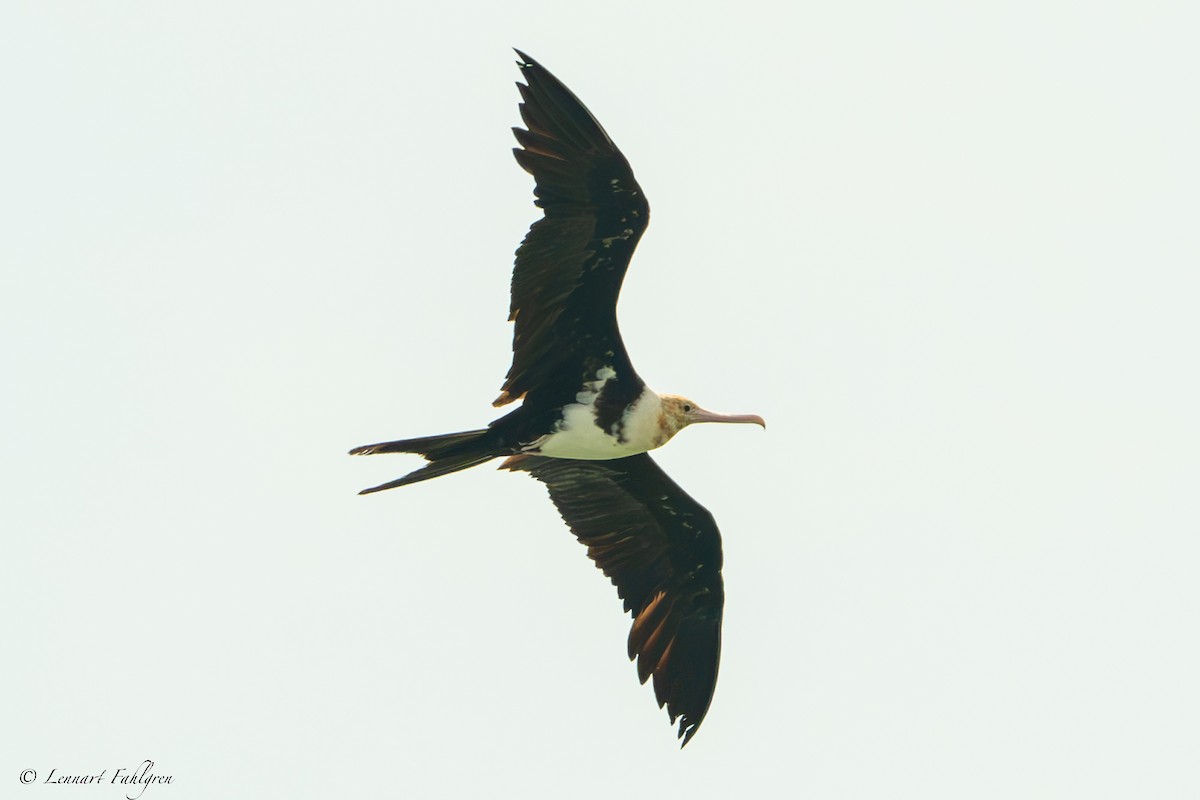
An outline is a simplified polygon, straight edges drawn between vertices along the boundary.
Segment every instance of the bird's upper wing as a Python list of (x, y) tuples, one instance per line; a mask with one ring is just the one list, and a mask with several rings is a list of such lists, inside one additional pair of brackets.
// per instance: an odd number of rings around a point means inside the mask
[(636, 399), (643, 385), (629, 362), (617, 327), (615, 305), (630, 258), (649, 220), (649, 206), (624, 156), (580, 100), (548, 71), (518, 50), (525, 84), (517, 83), (524, 101), (519, 108), (527, 129), (513, 128), (521, 148), (513, 148), (517, 162), (536, 179), (536, 204), (544, 210), (544, 218), (535, 222), (516, 253), (511, 296), (510, 320), (514, 322), (513, 361), (495, 406), (506, 404), (531, 393), (540, 393), (552, 404), (567, 402), (604, 367), (614, 369), (619, 399)]
[(613, 582), (634, 620), (628, 641), (628, 657), (637, 659), (639, 678), (643, 683), (653, 674), (655, 695), (661, 708), (665, 704), (673, 724), (679, 718), (679, 736), (687, 743), (700, 725), (710, 705), (718, 673), (724, 592), (721, 574), (722, 554), (719, 532), (712, 515), (675, 484), (645, 453), (620, 459), (604, 461), (573, 460), (521, 455), (508, 459), (505, 468), (526, 471), (545, 484), (562, 517), (596, 563)]

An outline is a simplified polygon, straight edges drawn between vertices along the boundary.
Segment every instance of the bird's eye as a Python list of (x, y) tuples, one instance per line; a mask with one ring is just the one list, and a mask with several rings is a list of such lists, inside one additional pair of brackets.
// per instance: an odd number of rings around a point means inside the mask
[(689, 413), (693, 411), (693, 406), (686, 402), (683, 406), (684, 413)]

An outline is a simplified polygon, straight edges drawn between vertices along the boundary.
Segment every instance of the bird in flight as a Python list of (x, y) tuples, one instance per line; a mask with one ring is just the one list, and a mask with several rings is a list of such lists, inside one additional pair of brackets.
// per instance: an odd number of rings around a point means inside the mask
[(546, 69), (518, 49), (522, 76), (520, 113), (526, 127), (512, 129), (520, 146), (514, 149), (516, 161), (535, 178), (535, 202), (545, 214), (533, 224), (515, 255), (509, 320), (514, 323), (512, 364), (494, 407), (522, 400), (522, 405), (482, 429), (366, 445), (352, 449), (350, 454), (415, 453), (430, 463), (398, 479), (361, 491), (367, 494), (423, 481), (506, 456), (501, 468), (526, 472), (545, 485), (561, 516), (601, 570), (611, 579), (633, 620), (627, 647), (643, 684), (652, 676), (657, 703), (666, 708), (684, 746), (692, 738), (710, 706), (718, 673), (724, 595), (720, 536), (712, 515), (672, 481), (648, 455), (690, 424), (708, 422), (766, 424), (758, 415), (725, 415), (706, 410), (687, 398), (653, 392), (632, 368), (615, 320), (617, 297), (632, 255), (649, 221), (649, 205), (625, 157), (583, 103)]

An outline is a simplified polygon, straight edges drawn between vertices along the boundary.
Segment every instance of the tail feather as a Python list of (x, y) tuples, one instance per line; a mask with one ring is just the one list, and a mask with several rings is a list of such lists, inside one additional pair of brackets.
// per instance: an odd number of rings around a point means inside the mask
[(400, 478), (383, 484), (360, 491), (359, 495), (364, 495), (430, 479), (481, 464), (496, 457), (490, 453), (479, 456), (462, 456), (455, 458), (435, 461)]
[(407, 439), (361, 446), (348, 451), (352, 455), (367, 455), (385, 453), (414, 453), (435, 458), (437, 454), (453, 450), (462, 445), (474, 443), (487, 433), (487, 428), (463, 432)]
[(349, 452), (353, 455), (365, 455), (400, 452), (420, 454), (431, 463), (400, 478), (377, 486), (362, 490), (359, 494), (368, 494), (426, 480), (481, 464), (504, 453), (487, 440), (488, 428), (471, 431), (401, 440), (357, 447)]

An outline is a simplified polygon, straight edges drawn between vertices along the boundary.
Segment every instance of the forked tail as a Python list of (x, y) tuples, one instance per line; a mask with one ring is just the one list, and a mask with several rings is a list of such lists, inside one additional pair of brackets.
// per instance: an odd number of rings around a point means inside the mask
[(431, 463), (400, 478), (381, 485), (362, 490), (359, 494), (368, 494), (426, 480), (481, 464), (504, 453), (487, 440), (488, 428), (457, 433), (408, 439), (362, 446), (351, 450), (350, 455), (367, 455), (385, 453), (413, 453), (421, 455)]

